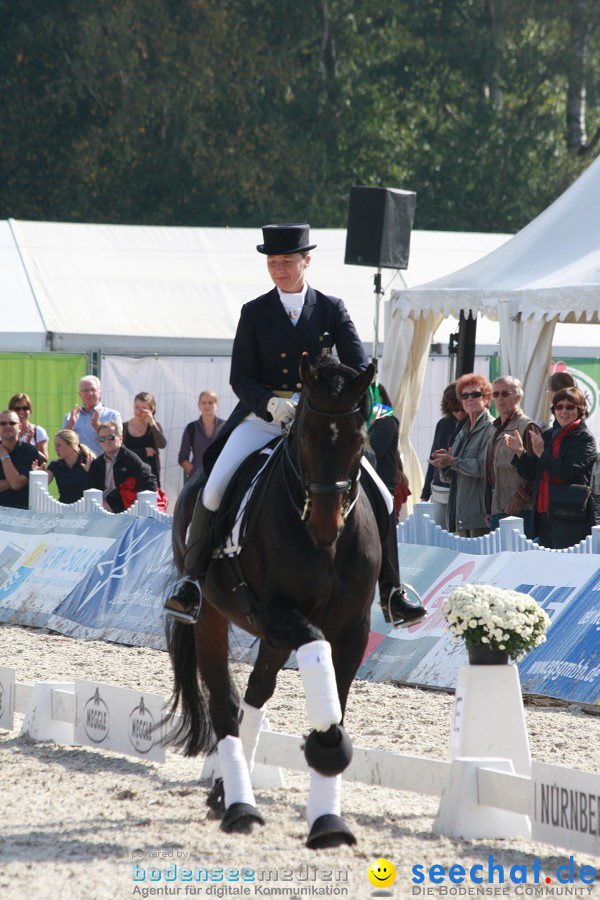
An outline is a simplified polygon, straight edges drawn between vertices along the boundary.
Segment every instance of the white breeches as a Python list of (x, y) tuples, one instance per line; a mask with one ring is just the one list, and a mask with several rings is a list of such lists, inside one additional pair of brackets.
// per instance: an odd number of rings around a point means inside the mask
[(266, 445), (270, 440), (281, 435), (281, 424), (274, 422), (270, 423), (251, 413), (232, 431), (216, 461), (203, 491), (202, 498), (203, 505), (210, 511), (216, 511), (219, 507), (228, 484), (240, 465), (250, 454)]
[[(202, 494), (202, 503), (209, 511), (216, 511), (219, 507), (228, 484), (242, 462), (253, 452), (265, 446), (268, 442), (282, 433), (281, 424), (274, 422), (268, 423), (251, 412), (231, 433), (215, 463)], [(370, 473), (385, 501), (389, 514), (393, 509), (393, 499), (389, 491), (367, 459), (363, 457), (361, 461), (362, 466)]]

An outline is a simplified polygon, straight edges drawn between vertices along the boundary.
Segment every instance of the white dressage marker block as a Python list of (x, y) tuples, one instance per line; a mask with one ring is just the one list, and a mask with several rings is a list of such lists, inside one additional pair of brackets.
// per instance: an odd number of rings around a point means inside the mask
[(531, 776), (531, 758), (517, 665), (482, 666), (478, 665), (466, 665), (459, 668), (456, 688), (453, 721), (449, 742), (449, 760), (459, 757), (493, 757), (511, 760), (516, 774)]
[(105, 749), (157, 762), (165, 762), (165, 748), (162, 742), (162, 728), (158, 727), (164, 713), (164, 700), (160, 695), (83, 680), (75, 680), (76, 718), (74, 737), (76, 743), (98, 749)]
[(437, 816), (432, 829), (434, 833), (454, 838), (471, 839), (511, 839), (519, 837), (531, 839), (531, 823), (528, 815), (505, 810), (481, 803), (478, 781), (478, 773), (483, 767), (486, 771), (493, 769), (495, 774), (500, 772), (514, 774), (514, 768), (511, 760), (487, 758), (454, 758), (450, 768), (450, 774), (443, 792)]
[(65, 721), (55, 717), (55, 711), (53, 705), (53, 691), (74, 693), (74, 686), (72, 682), (37, 682), (33, 687), (29, 695), (20, 734), (27, 735), (33, 740), (50, 741), (70, 745), (75, 743), (73, 722)]
[(13, 730), (15, 670), (10, 667), (0, 667), (0, 729)]

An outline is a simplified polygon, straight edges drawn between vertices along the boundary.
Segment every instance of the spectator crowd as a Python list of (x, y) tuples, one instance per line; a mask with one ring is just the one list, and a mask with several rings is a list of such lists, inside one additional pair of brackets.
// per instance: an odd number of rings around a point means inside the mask
[[(537, 424), (522, 412), (523, 388), (517, 378), (500, 375), (492, 384), (483, 374), (467, 373), (445, 387), (441, 403), (442, 416), (436, 425), (421, 500), (432, 500), (435, 523), (460, 536), (477, 537), (495, 529), (506, 516), (522, 516), (526, 536), (549, 548), (560, 549), (579, 543), (600, 520), (594, 481), (597, 453), (596, 443), (585, 422), (588, 413), (585, 398), (568, 372), (558, 372), (549, 377), (547, 389), (553, 422)], [(76, 503), (91, 486), (102, 491), (104, 509), (120, 513), (134, 503), (139, 491), (157, 491), (159, 508), (167, 508), (161, 485), (160, 452), (168, 443), (156, 416), (156, 400), (149, 392), (139, 392), (133, 400), (133, 416), (124, 423), (119, 412), (102, 404), (100, 379), (88, 374), (79, 383), (80, 402), (64, 415), (63, 426), (53, 437), (55, 459), (51, 460), (47, 430), (31, 421), (34, 408), (27, 393), (15, 393), (0, 416), (0, 506), (27, 509), (29, 502), (29, 471), (46, 468), (50, 482), (55, 479), (61, 503)], [(410, 493), (398, 450), (398, 424), (385, 389), (379, 384), (376, 408), (379, 412), (368, 425), (374, 465), (396, 501), (396, 514)], [(177, 459), (186, 480), (201, 467), (204, 453), (226, 423), (217, 416), (218, 398), (212, 390), (203, 390), (198, 397), (199, 417), (185, 425)], [(497, 414), (494, 419), (489, 411), (493, 401)]]
[[(511, 376), (499, 376), (492, 384), (482, 374), (466, 373), (446, 387), (442, 400), (442, 416), (437, 425), (429, 460), (429, 465), (421, 500), (433, 500), (435, 522), (458, 536), (477, 537), (497, 528), (501, 519), (510, 516), (523, 517), (525, 535), (547, 548), (563, 549), (574, 545), (590, 534), (592, 526), (600, 523), (600, 512), (594, 488), (594, 476), (597, 459), (596, 441), (585, 424), (588, 413), (585, 397), (569, 373), (561, 372), (550, 376), (547, 389), (554, 422), (537, 424), (522, 412), (523, 389), (519, 380)], [(493, 400), (498, 414), (494, 419), (489, 411)]]
[[(164, 510), (167, 502), (160, 480), (160, 451), (168, 445), (160, 423), (155, 419), (156, 401), (152, 394), (141, 391), (133, 400), (133, 416), (123, 423), (120, 412), (103, 405), (101, 398), (101, 382), (95, 375), (87, 375), (79, 381), (79, 403), (64, 415), (62, 427), (53, 437), (55, 459), (49, 461), (49, 438), (45, 429), (31, 421), (32, 403), (27, 393), (17, 393), (8, 401), (8, 408), (0, 414), (0, 506), (27, 509), (29, 505), (29, 474), (31, 470), (46, 469), (49, 482), (56, 481), (59, 502), (70, 504), (80, 499), (87, 488), (102, 490), (104, 508), (112, 513), (122, 512), (134, 503), (139, 491), (153, 491), (158, 494), (157, 505)], [(179, 461), (186, 478), (201, 465), (204, 451), (218, 433), (224, 422), (216, 416), (218, 398), (212, 391), (202, 391), (198, 403), (201, 417), (187, 425), (181, 441)]]

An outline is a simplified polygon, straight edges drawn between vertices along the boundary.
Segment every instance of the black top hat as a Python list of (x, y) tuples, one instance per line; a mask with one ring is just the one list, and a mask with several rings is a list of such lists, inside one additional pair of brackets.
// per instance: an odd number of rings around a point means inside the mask
[(273, 224), (262, 227), (264, 243), (256, 246), (259, 253), (270, 255), (282, 255), (311, 250), (317, 246), (310, 243), (309, 230), (310, 226), (306, 224)]

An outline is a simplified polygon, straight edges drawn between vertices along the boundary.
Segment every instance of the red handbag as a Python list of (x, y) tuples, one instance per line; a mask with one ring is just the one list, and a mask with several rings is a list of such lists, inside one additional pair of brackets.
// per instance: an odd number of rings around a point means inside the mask
[[(132, 475), (120, 485), (119, 490), (124, 508), (127, 509), (133, 505), (137, 498), (136, 479)], [(157, 493), (157, 508), (163, 512), (167, 512), (168, 500), (166, 494), (162, 488), (158, 488)]]
[(412, 493), (407, 485), (399, 481), (395, 484), (394, 497), (394, 506), (396, 518), (396, 523), (398, 523), (402, 506), (411, 494)]

